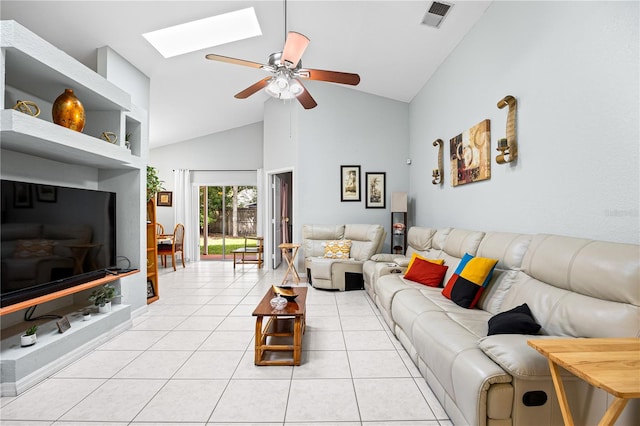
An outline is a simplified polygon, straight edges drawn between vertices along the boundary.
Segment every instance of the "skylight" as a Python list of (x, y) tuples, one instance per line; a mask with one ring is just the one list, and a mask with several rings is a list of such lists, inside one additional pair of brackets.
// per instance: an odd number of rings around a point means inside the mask
[(142, 34), (144, 38), (166, 58), (175, 56), (219, 45), (262, 35), (261, 29), (256, 16), (254, 7), (214, 16)]

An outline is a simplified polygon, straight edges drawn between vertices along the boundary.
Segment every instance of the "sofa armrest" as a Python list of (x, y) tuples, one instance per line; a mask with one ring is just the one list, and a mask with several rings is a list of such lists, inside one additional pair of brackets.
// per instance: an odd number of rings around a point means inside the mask
[(397, 254), (383, 253), (377, 253), (379, 254), (374, 254), (371, 258), (372, 261), (379, 262), (394, 262), (394, 261), (398, 256)]
[(405, 269), (407, 268), (409, 264), (411, 259), (407, 257), (398, 257), (396, 254), (396, 256), (393, 260), (393, 262), (397, 264), (399, 266)]
[[(479, 340), (479, 347), (483, 352), (512, 376), (522, 379), (537, 379), (545, 377), (550, 377), (550, 372), (547, 358), (542, 355), (528, 345), (527, 341), (531, 339), (548, 338), (560, 338), (557, 336), (550, 336), (510, 334), (502, 334), (488, 336)], [(569, 373), (563, 373), (569, 375)]]

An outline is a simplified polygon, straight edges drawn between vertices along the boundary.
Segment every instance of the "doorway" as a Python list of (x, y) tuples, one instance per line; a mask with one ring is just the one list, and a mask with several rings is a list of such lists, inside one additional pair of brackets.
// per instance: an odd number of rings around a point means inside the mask
[(277, 269), (280, 265), (282, 261), (282, 255), (281, 251), (278, 247), (281, 243), (288, 242), (292, 242), (293, 234), (293, 173), (288, 171), (271, 175), (271, 205), (270, 218), (271, 222), (270, 237), (271, 244), (270, 249), (273, 269)]
[[(222, 186), (199, 186), (199, 195), (200, 239), (200, 260), (229, 260), (233, 259), (232, 251), (238, 248), (245, 247), (245, 237), (257, 236), (257, 208), (258, 192), (256, 186)], [(247, 246), (258, 244), (254, 240), (247, 240)]]

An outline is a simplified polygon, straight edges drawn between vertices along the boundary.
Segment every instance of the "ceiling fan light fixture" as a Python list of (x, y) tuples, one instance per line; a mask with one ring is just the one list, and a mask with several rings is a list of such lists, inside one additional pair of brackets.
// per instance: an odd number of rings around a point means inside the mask
[(280, 92), (288, 90), (289, 86), (289, 81), (288, 77), (283, 74), (280, 74), (275, 78), (274, 83), (276, 84)]
[(276, 76), (272, 78), (265, 88), (265, 92), (271, 96), (278, 99), (293, 99), (303, 92), (304, 88), (298, 80), (283, 72), (279, 72)]
[(289, 85), (289, 89), (291, 93), (295, 96), (297, 96), (304, 91), (304, 88), (298, 79), (294, 78), (292, 78)]

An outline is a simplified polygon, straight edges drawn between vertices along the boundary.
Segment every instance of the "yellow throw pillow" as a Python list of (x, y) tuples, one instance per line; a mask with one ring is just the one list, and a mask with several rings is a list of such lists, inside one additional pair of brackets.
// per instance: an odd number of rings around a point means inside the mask
[(417, 258), (428, 261), (435, 264), (440, 265), (442, 266), (444, 263), (444, 259), (428, 259), (416, 253), (413, 253), (410, 261), (407, 267), (407, 272), (409, 271), (415, 260)]
[(325, 245), (324, 258), (337, 259), (348, 259), (350, 256), (350, 251), (352, 243), (351, 240), (344, 239), (340, 240), (327, 241)]

